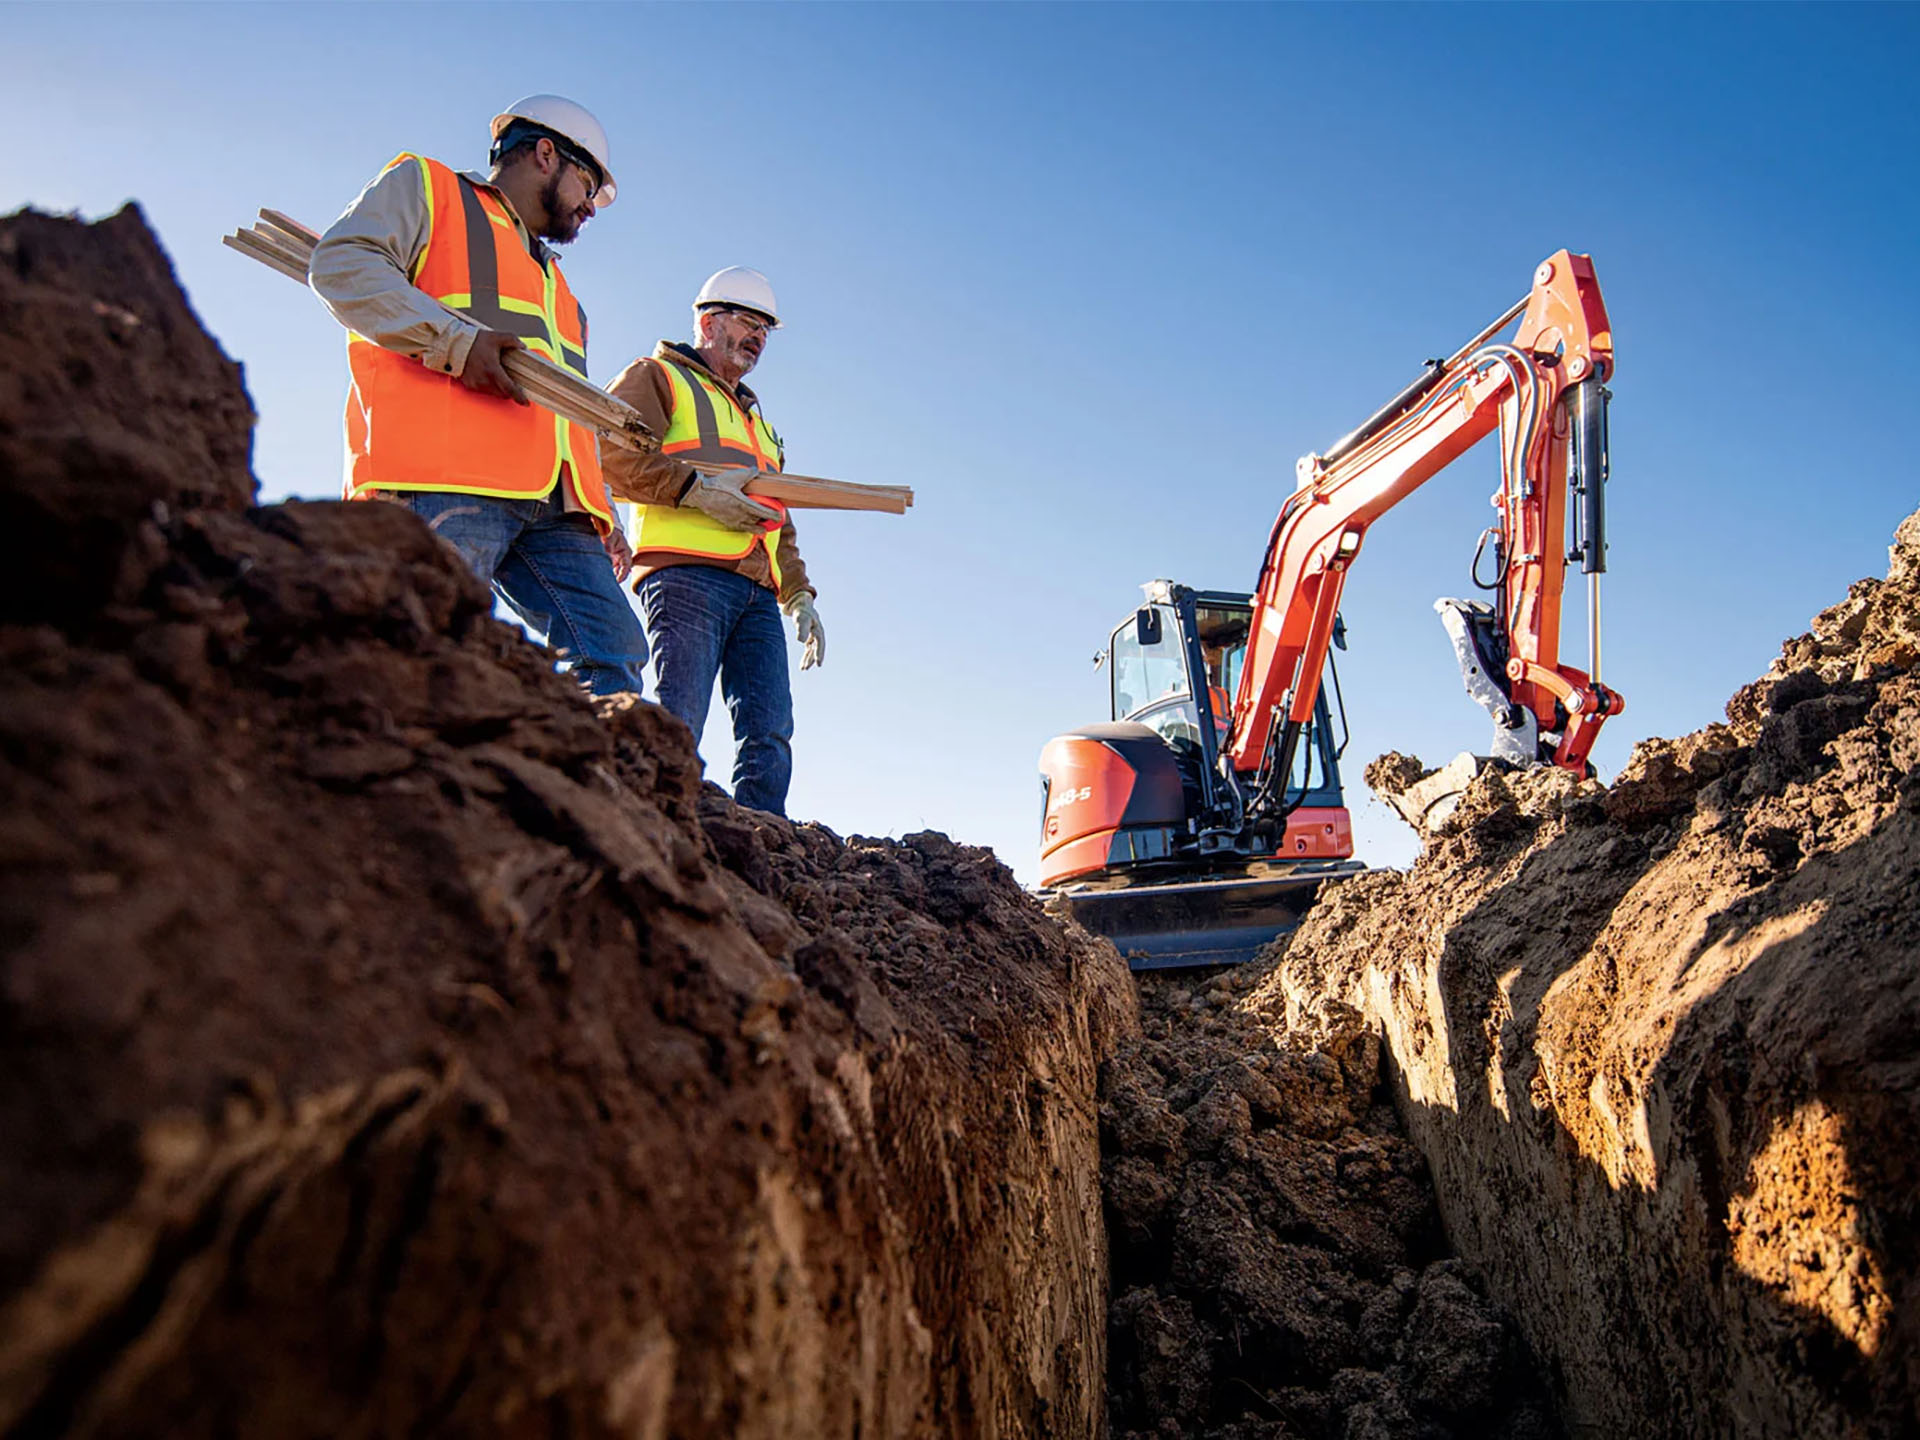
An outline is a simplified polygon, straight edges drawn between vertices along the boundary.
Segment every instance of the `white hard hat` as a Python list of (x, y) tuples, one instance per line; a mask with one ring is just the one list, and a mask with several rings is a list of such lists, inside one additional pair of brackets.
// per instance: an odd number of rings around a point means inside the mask
[(722, 269), (708, 278), (693, 302), (695, 313), (708, 306), (730, 306), (752, 310), (764, 315), (772, 322), (774, 328), (780, 328), (776, 300), (770, 283), (762, 273), (750, 268), (736, 266)]
[(496, 116), (491, 123), (491, 136), (497, 142), (515, 119), (532, 122), (564, 138), (582, 150), (599, 168), (601, 182), (594, 199), (596, 208), (604, 208), (615, 200), (616, 188), (610, 164), (608, 142), (603, 128), (590, 112), (577, 103), (559, 96), (542, 94), (526, 97)]

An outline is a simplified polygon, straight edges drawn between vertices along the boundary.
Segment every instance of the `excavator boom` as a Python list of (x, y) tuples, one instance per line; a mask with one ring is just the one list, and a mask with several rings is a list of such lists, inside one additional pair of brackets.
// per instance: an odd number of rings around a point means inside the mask
[[(1271, 772), (1285, 755), (1274, 728), (1295, 732), (1310, 719), (1346, 578), (1371, 523), (1496, 429), (1504, 431), (1499, 515), (1498, 629), (1506, 648), (1502, 689), (1548, 733), (1558, 733), (1552, 762), (1582, 772), (1601, 721), (1623, 708), (1619, 696), (1559, 659), (1560, 606), (1567, 558), (1563, 551), (1570, 453), (1580, 456), (1582, 493), (1591, 506), (1585, 529), (1596, 530), (1604, 463), (1601, 387), (1613, 371), (1613, 338), (1590, 258), (1563, 250), (1537, 268), (1532, 292), (1493, 328), (1524, 311), (1511, 343), (1485, 343), (1487, 331), (1446, 362), (1432, 362), (1423, 377), (1325, 455), (1306, 455), (1297, 466), (1297, 487), (1276, 520), (1256, 593), (1254, 625), (1225, 750), (1232, 771), (1249, 777)], [(1582, 560), (1592, 574), (1604, 569), (1604, 541), (1593, 534)]]

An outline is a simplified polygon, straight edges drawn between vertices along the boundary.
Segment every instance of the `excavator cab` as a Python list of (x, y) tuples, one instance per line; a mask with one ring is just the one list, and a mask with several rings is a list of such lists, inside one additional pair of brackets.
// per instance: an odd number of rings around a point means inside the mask
[[(1226, 740), (1246, 652), (1253, 597), (1240, 592), (1192, 592), (1192, 632), (1199, 649), (1197, 672), (1191, 672), (1182, 614), (1171, 602), (1148, 603), (1112, 632), (1107, 652), (1112, 720), (1142, 723), (1157, 732), (1174, 750), (1202, 750), (1202, 716), (1213, 729), (1215, 754)], [(1310, 742), (1297, 751), (1288, 789), (1301, 795), (1300, 804), (1315, 808), (1342, 806), (1337, 759), (1346, 737), (1334, 738), (1331, 714), (1322, 702)], [(1344, 649), (1344, 627), (1337, 643)]]
[(1249, 845), (1232, 783), (1219, 767), (1247, 648), (1254, 599), (1245, 592), (1197, 591), (1159, 580), (1146, 586), (1147, 602), (1113, 630), (1102, 658), (1109, 679), (1110, 719), (1056, 738), (1043, 753), (1042, 882), (1085, 926), (1112, 939), (1137, 969), (1241, 962), (1296, 922), (1322, 878), (1357, 870), (1337, 766), (1345, 735), (1336, 738), (1325, 685), (1304, 742), (1297, 747), (1285, 788), (1285, 826)]
[[(1148, 604), (1113, 631), (1107, 652), (1112, 720), (1135, 721), (1155, 730), (1171, 745), (1200, 746), (1200, 707), (1195, 695), (1202, 689), (1208, 694), (1207, 717), (1219, 731), (1230, 718), (1230, 708), (1216, 679), (1224, 667), (1217, 661), (1208, 665), (1202, 678), (1189, 675), (1187, 648), (1179, 628), (1179, 618), (1170, 606)], [(1239, 650), (1244, 654), (1244, 625)]]

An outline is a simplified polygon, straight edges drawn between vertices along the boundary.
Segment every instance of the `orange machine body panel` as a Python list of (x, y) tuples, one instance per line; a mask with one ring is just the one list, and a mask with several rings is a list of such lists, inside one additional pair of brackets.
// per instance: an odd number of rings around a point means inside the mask
[(1285, 836), (1275, 852), (1276, 859), (1344, 859), (1353, 856), (1354, 846), (1350, 813), (1346, 807), (1314, 807), (1302, 806), (1288, 815)]
[[(1186, 831), (1186, 817), (1180, 777), (1170, 748), (1148, 727), (1117, 722), (1055, 738), (1043, 750), (1039, 766), (1047, 783), (1040, 860), (1040, 884), (1047, 886), (1137, 863), (1172, 858), (1173, 843)], [(1346, 859), (1354, 850), (1350, 812), (1343, 806), (1302, 806), (1289, 815), (1285, 835), (1272, 857), (1284, 860)]]
[(1181, 777), (1172, 752), (1158, 734), (1143, 724), (1105, 721), (1051, 740), (1041, 754), (1040, 767), (1046, 785), (1040, 860), (1041, 884), (1048, 885), (1115, 865), (1170, 857), (1173, 841), (1186, 827), (1186, 808)]

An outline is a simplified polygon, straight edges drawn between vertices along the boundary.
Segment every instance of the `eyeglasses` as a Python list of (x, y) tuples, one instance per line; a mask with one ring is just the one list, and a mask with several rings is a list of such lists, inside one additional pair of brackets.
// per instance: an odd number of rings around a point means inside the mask
[(764, 333), (769, 332), (775, 323), (763, 314), (753, 311), (723, 306), (714, 308), (722, 315), (740, 322), (749, 328)]
[(603, 183), (595, 166), (571, 147), (561, 145), (556, 142), (553, 147), (558, 157), (573, 166), (580, 174), (587, 204), (593, 202)]
[(595, 174), (585, 163), (567, 157), (581, 176), (585, 194), (585, 201), (590, 203), (594, 201), (601, 184)]

